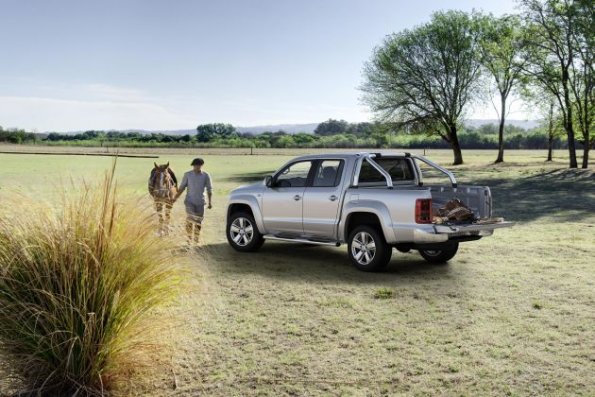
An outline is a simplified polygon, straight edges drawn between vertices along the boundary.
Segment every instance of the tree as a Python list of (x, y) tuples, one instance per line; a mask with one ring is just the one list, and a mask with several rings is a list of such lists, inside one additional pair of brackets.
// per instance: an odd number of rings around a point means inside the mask
[(595, 36), (595, 6), (592, 0), (576, 0), (573, 5), (576, 18), (572, 32), (572, 40), (577, 56), (571, 66), (571, 88), (574, 98), (573, 102), (575, 119), (582, 136), (583, 151), (582, 168), (588, 168), (589, 156), (591, 145), (591, 132), (594, 126), (595, 110), (595, 72), (594, 68), (595, 58), (594, 54)]
[(438, 135), (452, 146), (454, 157), (454, 164), (463, 164), (463, 158), (457, 134), (467, 105), (473, 100), (477, 92), (478, 78), (480, 73), (479, 50), (479, 32), (470, 15), (460, 11), (436, 12), (429, 23), (388, 36), (380, 47), (375, 48), (371, 61), (365, 65), (365, 82), (362, 87), (364, 94), (364, 100), (381, 119), (395, 122), (398, 127), (405, 127), (410, 131), (422, 131)]
[[(570, 168), (578, 168), (575, 145), (575, 129), (577, 106), (576, 101), (582, 102), (582, 93), (585, 88), (587, 96), (590, 84), (592, 89), (592, 82), (581, 88), (581, 79), (588, 78), (588, 72), (582, 76), (576, 71), (581, 69), (581, 41), (585, 47), (585, 59), (591, 59), (590, 67), (592, 72), (592, 40), (593, 30), (589, 30), (588, 26), (592, 26), (592, 21), (587, 23), (585, 14), (593, 13), (593, 0), (521, 0), (524, 19), (528, 22), (527, 31), (523, 46), (526, 63), (523, 69), (526, 74), (547, 91), (554, 95), (558, 102), (568, 142)], [(582, 110), (587, 114), (592, 111), (588, 106)], [(586, 154), (584, 161), (588, 161), (588, 148)], [(589, 130), (587, 126), (586, 135), (588, 139)]]
[(324, 136), (340, 134), (346, 132), (349, 128), (349, 123), (344, 120), (338, 120), (330, 119), (321, 123), (315, 128), (314, 133), (317, 135)]
[(202, 124), (197, 127), (197, 140), (200, 142), (208, 142), (211, 140), (219, 138), (223, 138), (223, 139), (237, 136), (236, 129), (231, 124), (217, 123), (210, 124)]
[(493, 78), (500, 98), (500, 105), (499, 109), (495, 107), (499, 117), (498, 136), (498, 154), (495, 163), (504, 162), (504, 129), (507, 110), (507, 100), (511, 92), (523, 76), (522, 71), (521, 47), (523, 35), (521, 21), (517, 15), (510, 15), (496, 18), (491, 15), (478, 17), (479, 27), (481, 34), (479, 44), (481, 62), (484, 67)]

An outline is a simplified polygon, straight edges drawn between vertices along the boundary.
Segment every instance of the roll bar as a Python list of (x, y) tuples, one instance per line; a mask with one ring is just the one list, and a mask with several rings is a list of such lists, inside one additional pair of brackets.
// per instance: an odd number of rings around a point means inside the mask
[(446, 169), (426, 158), (422, 156), (413, 154), (411, 157), (416, 159), (425, 163), (431, 167), (447, 175), (451, 183), (453, 188), (457, 188), (457, 183), (455, 175), (450, 171)]
[(353, 186), (358, 186), (359, 182), (359, 176), (361, 169), (361, 165), (363, 161), (366, 161), (374, 168), (384, 177), (386, 182), (389, 189), (393, 189), (393, 183), (392, 178), (388, 172), (372, 159), (377, 156), (374, 154), (364, 154), (362, 160), (359, 162), (357, 164), (354, 171), (355, 172)]
[[(361, 153), (357, 155), (362, 157), (361, 161), (357, 162), (354, 172), (353, 186), (359, 186), (359, 176), (361, 169), (361, 165), (363, 161), (366, 161), (384, 177), (388, 188), (393, 189), (393, 183), (392, 178), (389, 173), (376, 162), (373, 159), (378, 156), (373, 153)], [(413, 154), (405, 153), (405, 157), (413, 158), (423, 162), (433, 168), (447, 175), (451, 183), (453, 188), (457, 189), (457, 181), (455, 175), (450, 171), (444, 168), (430, 160), (422, 156)]]

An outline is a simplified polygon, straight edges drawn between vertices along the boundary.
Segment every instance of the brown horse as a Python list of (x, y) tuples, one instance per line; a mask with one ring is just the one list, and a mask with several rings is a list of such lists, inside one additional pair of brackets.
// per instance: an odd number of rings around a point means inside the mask
[(169, 231), (170, 215), (174, 198), (177, 192), (177, 179), (173, 171), (169, 166), (169, 162), (160, 166), (154, 163), (154, 167), (151, 171), (150, 177), (148, 183), (148, 189), (151, 196), (153, 197), (155, 208), (159, 218), (159, 233), (167, 235)]

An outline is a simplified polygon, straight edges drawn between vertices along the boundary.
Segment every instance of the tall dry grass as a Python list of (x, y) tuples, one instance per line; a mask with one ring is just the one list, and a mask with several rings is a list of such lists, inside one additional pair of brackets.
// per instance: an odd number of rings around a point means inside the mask
[(126, 200), (118, 193), (114, 178), (115, 163), (99, 187), (83, 186), (80, 192), (65, 195), (59, 207), (41, 205), (32, 200), (5, 200), (0, 205), (0, 346), (7, 353), (27, 392), (43, 395), (102, 395), (114, 390), (123, 381), (128, 383), (136, 368), (149, 366), (154, 358), (153, 330), (160, 320), (156, 312), (174, 299), (179, 290), (184, 271), (172, 255), (169, 241), (156, 237), (151, 213), (141, 208), (136, 200)]

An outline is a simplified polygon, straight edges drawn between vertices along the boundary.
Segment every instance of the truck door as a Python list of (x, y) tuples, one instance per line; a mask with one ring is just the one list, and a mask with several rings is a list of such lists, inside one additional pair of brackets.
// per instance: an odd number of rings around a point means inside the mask
[(312, 161), (301, 161), (288, 165), (274, 176), (271, 186), (266, 189), (263, 195), (263, 218), (267, 231), (274, 234), (278, 234), (303, 235), (302, 212), (304, 191), (312, 170)]
[(334, 159), (318, 160), (314, 166), (314, 171), (311, 184), (307, 186), (304, 193), (303, 208), (303, 219), (304, 235), (329, 240), (336, 238), (336, 226), (340, 208), (342, 195), (342, 183), (344, 164), (344, 160)]

